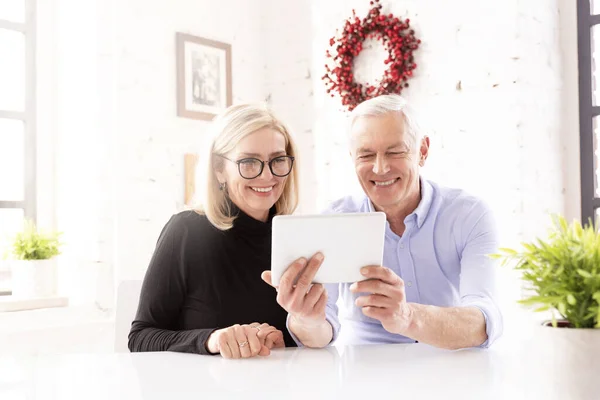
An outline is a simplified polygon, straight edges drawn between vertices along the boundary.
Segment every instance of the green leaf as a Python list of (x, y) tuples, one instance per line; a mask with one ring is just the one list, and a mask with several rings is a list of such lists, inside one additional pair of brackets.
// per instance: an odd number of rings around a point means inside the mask
[(577, 272), (580, 275), (585, 278), (592, 278), (593, 276), (589, 272), (582, 269), (578, 269)]
[(568, 225), (565, 219), (561, 217), (559, 217), (559, 223), (562, 230), (563, 231), (567, 231), (568, 229)]
[(515, 255), (519, 253), (515, 250), (508, 248), (499, 248), (499, 251), (506, 254), (511, 255)]
[(535, 252), (537, 251), (537, 247), (535, 245), (527, 243), (522, 243), (522, 246), (527, 250), (530, 252)]
[(535, 309), (534, 312), (543, 312), (547, 311), (552, 307), (547, 305), (548, 306), (543, 306)]
[(564, 272), (564, 266), (561, 265), (555, 272), (555, 275), (559, 276), (563, 274)]
[(576, 305), (577, 303), (576, 299), (572, 294), (568, 294), (567, 296), (567, 300), (568, 304), (572, 305)]

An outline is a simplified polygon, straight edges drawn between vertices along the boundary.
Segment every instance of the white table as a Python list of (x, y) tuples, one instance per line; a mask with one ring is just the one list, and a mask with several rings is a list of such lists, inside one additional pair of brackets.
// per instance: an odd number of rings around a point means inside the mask
[(320, 350), (300, 349), (284, 349), (273, 352), (267, 359), (227, 360), (217, 357), (173, 353), (50, 355), (31, 357), (0, 357), (0, 400), (25, 399), (129, 399), (200, 399), (223, 398), (258, 399), (389, 399), (491, 399), (600, 400), (600, 360), (592, 354), (574, 357), (563, 351), (554, 351), (536, 337), (525, 337), (519, 346), (500, 346), (487, 350), (444, 351), (420, 344), (335, 347)]

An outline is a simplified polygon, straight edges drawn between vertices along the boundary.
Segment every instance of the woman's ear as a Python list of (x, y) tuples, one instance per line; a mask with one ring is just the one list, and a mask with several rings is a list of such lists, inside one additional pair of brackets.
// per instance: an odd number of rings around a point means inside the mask
[(215, 174), (219, 183), (224, 183), (226, 180), (225, 172), (224, 170), (225, 168), (223, 160), (218, 157), (214, 157), (212, 163), (212, 167)]

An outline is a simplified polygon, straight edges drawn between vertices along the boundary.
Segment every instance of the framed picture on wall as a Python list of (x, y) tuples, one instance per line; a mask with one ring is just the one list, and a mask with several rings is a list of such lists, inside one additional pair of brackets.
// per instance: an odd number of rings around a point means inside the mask
[(176, 37), (177, 83), (177, 116), (203, 120), (211, 120), (214, 116), (232, 103), (232, 88), (231, 45), (229, 44), (177, 32)]

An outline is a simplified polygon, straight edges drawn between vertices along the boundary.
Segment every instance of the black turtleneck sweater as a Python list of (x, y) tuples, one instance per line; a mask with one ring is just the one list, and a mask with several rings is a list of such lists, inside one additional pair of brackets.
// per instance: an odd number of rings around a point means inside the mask
[(162, 230), (143, 282), (138, 310), (129, 335), (129, 348), (131, 352), (154, 351), (170, 351), (207, 354), (206, 341), (213, 331), (236, 324), (267, 323), (283, 332), (286, 346), (296, 346), (286, 327), (287, 312), (276, 303), (276, 291), (261, 279), (261, 272), (270, 269), (271, 255), (271, 220), (274, 214), (273, 209), (266, 223), (253, 219), (234, 206), (234, 213), (238, 215), (231, 230), (220, 231), (211, 224), (206, 217), (193, 211), (185, 211), (173, 216)]

